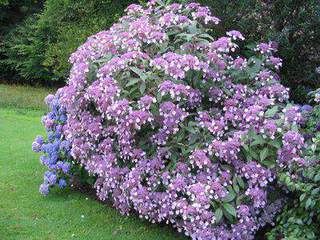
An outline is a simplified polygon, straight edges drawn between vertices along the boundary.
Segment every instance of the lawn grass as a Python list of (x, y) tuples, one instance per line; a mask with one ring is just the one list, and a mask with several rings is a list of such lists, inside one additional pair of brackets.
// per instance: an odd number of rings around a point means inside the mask
[[(0, 107), (0, 240), (37, 240), (78, 239), (89, 240), (93, 239), (100, 240), (104, 239), (109, 240), (113, 239), (118, 240), (160, 240), (187, 239), (179, 235), (171, 227), (147, 223), (134, 216), (122, 216), (116, 210), (101, 203), (90, 197), (72, 189), (62, 190), (56, 189), (50, 193), (48, 197), (44, 197), (39, 194), (38, 189), (42, 181), (45, 168), (39, 164), (39, 156), (31, 151), (31, 143), (35, 136), (44, 133), (44, 129), (39, 122), (44, 109), (38, 111), (19, 108), (11, 108), (7, 106), (24, 106), (17, 101), (11, 105), (6, 96), (5, 108)], [(35, 90), (30, 90), (34, 97), (41, 97), (45, 95), (43, 90), (39, 93)], [(38, 103), (33, 98), (32, 103)], [(2, 85), (2, 91), (6, 92)], [(0, 98), (2, 98), (2, 92), (0, 92)]]
[(50, 93), (55, 92), (55, 89), (41, 88), (36, 88), (28, 86), (12, 85), (0, 84), (0, 108), (18, 108), (28, 110), (41, 110), (46, 111), (47, 107), (44, 102), (44, 98)]

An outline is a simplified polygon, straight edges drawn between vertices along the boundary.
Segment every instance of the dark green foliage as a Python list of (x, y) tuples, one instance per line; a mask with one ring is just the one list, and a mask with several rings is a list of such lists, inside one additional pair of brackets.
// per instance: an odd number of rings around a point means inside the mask
[(6, 6), (10, 3), (9, 2), (8, 0), (0, 0), (0, 6)]
[(320, 66), (320, 4), (319, 0), (305, 0), (301, 1), (293, 0), (274, 0), (276, 1), (262, 0), (199, 0), (197, 1), (209, 6), (217, 16), (222, 19), (221, 25), (219, 30), (223, 32), (227, 30), (234, 29), (241, 31), (250, 42), (273, 40), (279, 43), (279, 50), (278, 55), (285, 61), (281, 73), (281, 78), (284, 84), (291, 88), (291, 97), (298, 102), (307, 102), (307, 92), (320, 87), (320, 74), (316, 73), (315, 69)]
[(16, 24), (20, 22), (27, 16), (37, 11), (42, 7), (43, 1), (41, 0), (0, 0), (0, 34), (2, 35), (8, 31), (10, 29)]
[(5, 52), (6, 58), (2, 61), (4, 65), (12, 71), (18, 74), (16, 81), (20, 81), (22, 78), (24, 82), (35, 83), (40, 80), (43, 80), (52, 76), (49, 69), (45, 68), (42, 64), (45, 59), (43, 54), (45, 51), (47, 46), (42, 40), (38, 38), (36, 24), (40, 16), (31, 15), (21, 24), (12, 30), (6, 37)]
[(25, 18), (31, 15), (40, 10), (43, 4), (43, 0), (0, 0), (0, 66), (1, 70), (0, 75), (0, 80), (5, 79), (10, 79), (14, 77), (15, 73), (14, 69), (12, 69), (6, 60), (10, 61), (15, 59), (7, 59), (6, 52), (7, 48), (8, 34), (15, 29), (17, 25), (21, 24)]
[(6, 58), (2, 62), (6, 67), (15, 71), (18, 75), (20, 81), (32, 83), (48, 83), (48, 81), (56, 81), (63, 82), (66, 80), (70, 67), (68, 60), (71, 53), (75, 51), (77, 47), (83, 43), (87, 37), (101, 30), (108, 29), (117, 18), (122, 15), (124, 8), (134, 1), (130, 0), (121, 0), (123, 1), (110, 0), (46, 0), (42, 14), (29, 16), (24, 22), (14, 29), (6, 36), (5, 51)]
[[(282, 72), (284, 83), (291, 88), (292, 95), (297, 101), (304, 102), (306, 101), (306, 92), (320, 87), (320, 73), (316, 73), (315, 69), (320, 66), (320, 44), (319, 40), (320, 36), (320, 2), (317, 0), (293, 1), (281, 1), (277, 0), (275, 4), (273, 12), (275, 16), (274, 20), (276, 23), (276, 32), (274, 35), (275, 40), (279, 41), (279, 54), (284, 60), (284, 65)], [(279, 14), (275, 15), (277, 10)]]

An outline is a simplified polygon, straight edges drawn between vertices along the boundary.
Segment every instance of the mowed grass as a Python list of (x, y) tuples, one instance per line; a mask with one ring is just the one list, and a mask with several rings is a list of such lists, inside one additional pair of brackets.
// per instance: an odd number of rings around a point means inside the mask
[[(177, 234), (170, 226), (151, 224), (134, 216), (122, 216), (116, 210), (97, 201), (91, 197), (72, 189), (61, 190), (55, 189), (46, 197), (39, 195), (38, 188), (42, 181), (45, 168), (39, 164), (39, 156), (31, 151), (31, 143), (36, 135), (45, 133), (40, 121), (44, 110), (29, 110), (9, 107), (11, 103), (5, 104), (5, 108), (0, 106), (0, 240), (12, 240), (28, 239), (33, 240), (80, 239), (89, 240), (93, 239), (100, 240), (106, 239), (125, 240), (166, 240), (187, 239)], [(33, 96), (42, 96), (41, 94), (34, 94)], [(30, 101), (29, 96), (24, 101)], [(1, 86), (3, 92), (6, 87)], [(18, 103), (22, 106), (27, 103)], [(34, 99), (30, 102), (37, 103)], [(38, 91), (32, 90), (32, 94)], [(38, 105), (33, 107), (37, 109)], [(27, 93), (22, 93), (27, 96)], [(2, 92), (0, 93), (2, 99)]]
[(40, 88), (36, 88), (28, 86), (12, 85), (0, 84), (0, 108), (19, 108), (27, 110), (41, 110), (46, 111), (47, 107), (44, 102), (44, 98), (50, 93), (54, 93), (56, 89)]

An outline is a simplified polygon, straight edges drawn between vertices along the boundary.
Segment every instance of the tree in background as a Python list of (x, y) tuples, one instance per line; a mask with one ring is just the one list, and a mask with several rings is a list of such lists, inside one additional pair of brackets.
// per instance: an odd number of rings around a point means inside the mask
[(31, 15), (37, 12), (39, 12), (43, 5), (44, 0), (0, 0), (0, 64), (1, 70), (0, 75), (0, 79), (13, 79), (17, 75), (15, 69), (11, 67), (10, 63), (12, 59), (8, 59), (7, 52), (8, 35), (17, 27), (19, 27), (22, 22)]
[(70, 67), (68, 60), (70, 54), (89, 36), (94, 33), (108, 28), (120, 15), (124, 8), (134, 1), (130, 0), (114, 1), (116, 0), (78, 0), (46, 0), (44, 6), (43, 13), (30, 15), (20, 25), (13, 29), (7, 34), (5, 39), (4, 50), (6, 58), (2, 62), (6, 67), (15, 71), (18, 76), (17, 81), (26, 82), (34, 84), (39, 83), (43, 83), (47, 84), (53, 81), (58, 82), (64, 82)]

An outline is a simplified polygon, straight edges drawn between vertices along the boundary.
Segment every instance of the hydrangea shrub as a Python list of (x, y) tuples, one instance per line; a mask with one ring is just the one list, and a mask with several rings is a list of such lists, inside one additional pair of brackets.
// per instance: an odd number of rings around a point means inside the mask
[(319, 239), (320, 237), (320, 185), (320, 140), (320, 105), (313, 107), (306, 105), (302, 107), (307, 118), (306, 122), (303, 126), (305, 140), (307, 143), (305, 154), (306, 165), (298, 167), (288, 172), (279, 172), (278, 177), (279, 183), (283, 184), (289, 192), (291, 196), (291, 201), (287, 201), (283, 209), (276, 219), (276, 225), (268, 234), (268, 239), (277, 239), (281, 238), (290, 239)]
[(260, 227), (272, 222), (274, 215), (282, 208), (284, 196), (276, 180), (277, 172), (285, 172), (306, 164), (303, 155), (305, 147), (304, 138), (299, 132), (299, 126), (304, 120), (304, 110), (300, 107), (288, 104), (288, 89), (281, 85), (277, 73), (282, 64), (281, 59), (273, 56), (276, 49), (273, 43), (261, 43), (253, 49), (246, 49), (244, 57), (239, 53), (245, 37), (239, 32), (231, 29), (225, 36), (213, 38), (215, 26), (221, 21), (210, 13), (209, 9), (196, 3), (181, 4), (150, 0), (146, 6), (130, 5), (122, 18), (107, 31), (103, 31), (89, 38), (71, 57), (72, 68), (67, 86), (59, 90), (59, 102), (66, 112), (67, 116), (62, 135), (70, 144), (72, 158), (98, 179), (94, 185), (100, 200), (110, 199), (122, 214), (138, 213), (140, 217), (153, 223), (164, 222), (172, 225), (194, 239), (253, 239), (256, 232)]

